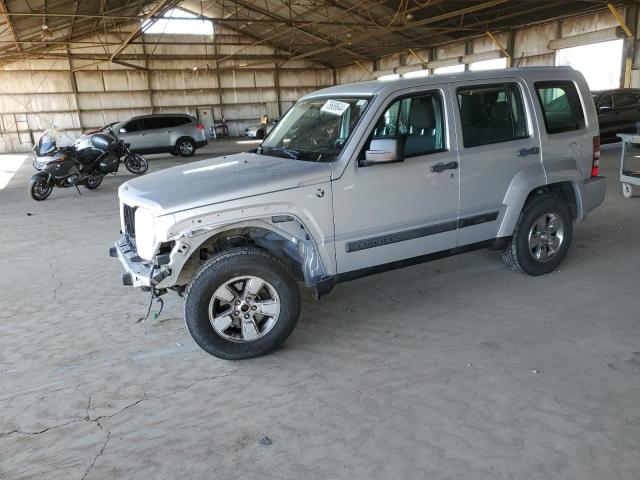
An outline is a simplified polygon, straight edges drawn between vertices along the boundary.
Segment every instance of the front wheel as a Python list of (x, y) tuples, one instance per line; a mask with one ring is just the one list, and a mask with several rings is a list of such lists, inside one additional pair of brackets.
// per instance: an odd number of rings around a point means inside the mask
[(541, 275), (549, 273), (556, 269), (567, 253), (572, 236), (573, 218), (569, 206), (561, 198), (550, 195), (545, 195), (534, 199), (526, 205), (521, 213), (510, 243), (503, 253), (503, 259), (513, 270), (531, 275)]
[(148, 160), (138, 154), (133, 153), (126, 157), (125, 162), (125, 166), (129, 172), (138, 175), (144, 174), (148, 169)]
[(46, 175), (42, 175), (36, 174), (31, 178), (30, 183), (30, 193), (32, 198), (37, 201), (42, 201), (46, 199), (51, 193), (53, 189), (53, 183)]
[(185, 303), (185, 320), (189, 332), (197, 344), (208, 353), (219, 358), (233, 360), (252, 358), (271, 352), (283, 343), (293, 330), (298, 320), (300, 309), (300, 296), (294, 277), (286, 266), (269, 252), (251, 247), (240, 247), (221, 252), (201, 267), (192, 280), (188, 288)]

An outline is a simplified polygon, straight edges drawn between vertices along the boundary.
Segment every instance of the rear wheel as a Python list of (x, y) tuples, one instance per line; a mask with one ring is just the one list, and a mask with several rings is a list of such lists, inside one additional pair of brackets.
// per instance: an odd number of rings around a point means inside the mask
[(233, 360), (251, 358), (271, 352), (283, 343), (293, 330), (298, 320), (300, 305), (299, 293), (294, 277), (285, 265), (268, 252), (254, 248), (242, 247), (221, 252), (200, 268), (189, 285), (185, 302), (185, 318), (187, 327), (194, 340), (206, 352), (219, 358)]
[(534, 199), (527, 204), (521, 213), (510, 243), (503, 253), (503, 259), (513, 270), (531, 275), (541, 275), (549, 273), (557, 268), (567, 253), (572, 236), (573, 219), (569, 206), (557, 196), (545, 195)]
[(98, 187), (101, 183), (103, 179), (103, 175), (97, 175), (91, 177), (86, 181), (85, 186), (87, 189), (91, 189), (92, 190), (98, 188)]
[(633, 186), (631, 184), (624, 182), (626, 183), (622, 183), (622, 193), (625, 198), (631, 198), (634, 194)]
[(51, 193), (53, 189), (53, 182), (50, 182), (46, 176), (42, 175), (38, 175), (31, 178), (30, 187), (30, 193), (33, 199), (37, 201), (42, 201), (46, 199)]
[(196, 150), (196, 146), (195, 142), (191, 139), (186, 137), (180, 139), (176, 142), (175, 151), (180, 155), (184, 157), (188, 157), (193, 156)]
[(147, 159), (136, 153), (133, 153), (125, 159), (125, 166), (129, 172), (138, 175), (144, 174), (148, 169), (148, 163)]

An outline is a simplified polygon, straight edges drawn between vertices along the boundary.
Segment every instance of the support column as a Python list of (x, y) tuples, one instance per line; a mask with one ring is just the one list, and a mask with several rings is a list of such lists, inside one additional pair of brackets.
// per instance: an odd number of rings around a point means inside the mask
[(274, 74), (274, 81), (276, 93), (277, 108), (279, 120), (282, 116), (281, 98), (280, 89), (280, 81), (279, 77), (280, 77), (279, 67), (278, 63), (275, 63)]

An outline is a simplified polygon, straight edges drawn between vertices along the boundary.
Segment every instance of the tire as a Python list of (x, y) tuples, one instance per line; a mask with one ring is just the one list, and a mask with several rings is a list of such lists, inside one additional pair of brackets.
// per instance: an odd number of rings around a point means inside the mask
[(101, 174), (100, 176), (94, 177), (90, 177), (86, 182), (84, 186), (88, 189), (92, 190), (98, 188), (101, 183), (102, 183), (103, 177)]
[(192, 138), (184, 137), (177, 140), (175, 147), (175, 152), (180, 155), (184, 157), (190, 157), (194, 155), (196, 150), (196, 145)]
[(628, 183), (624, 182), (626, 183), (622, 183), (622, 193), (625, 198), (629, 198), (633, 197), (634, 193), (634, 190), (632, 185)]
[(145, 158), (138, 154), (134, 153), (125, 159), (125, 166), (128, 171), (132, 173), (137, 175), (141, 175), (145, 173), (148, 169), (148, 162)]
[[(269, 252), (251, 247), (241, 247), (224, 251), (213, 257), (198, 270), (187, 289), (184, 310), (186, 326), (194, 341), (206, 352), (221, 359), (234, 360), (253, 358), (275, 351), (288, 337), (298, 321), (300, 310), (300, 295), (294, 276), (284, 264)], [(264, 310), (268, 314), (264, 316), (259, 312)]]
[(566, 202), (554, 195), (544, 195), (533, 199), (523, 208), (508, 246), (503, 252), (503, 260), (515, 271), (535, 276), (549, 273), (556, 269), (566, 255), (572, 238), (573, 217), (570, 209)]
[(43, 201), (49, 197), (53, 189), (53, 182), (49, 181), (46, 175), (42, 175), (36, 174), (30, 180), (30, 184), (29, 188), (30, 194), (33, 199), (37, 201)]

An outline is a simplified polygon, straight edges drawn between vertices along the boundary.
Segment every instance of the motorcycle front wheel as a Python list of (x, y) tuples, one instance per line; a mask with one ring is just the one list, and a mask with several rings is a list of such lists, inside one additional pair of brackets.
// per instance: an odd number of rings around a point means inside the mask
[(46, 199), (51, 193), (53, 189), (53, 182), (50, 182), (46, 176), (42, 175), (34, 175), (30, 182), (30, 193), (33, 199), (37, 201), (42, 201)]
[(148, 162), (145, 158), (138, 154), (135, 153), (128, 156), (125, 160), (125, 166), (129, 172), (138, 175), (144, 174), (148, 169)]
[(92, 190), (98, 188), (98, 187), (101, 183), (103, 179), (103, 175), (96, 175), (98, 176), (93, 176), (87, 179), (85, 185), (86, 188)]

